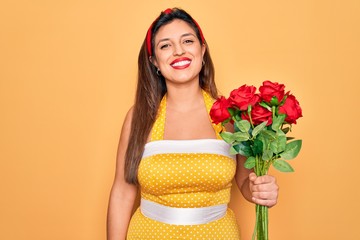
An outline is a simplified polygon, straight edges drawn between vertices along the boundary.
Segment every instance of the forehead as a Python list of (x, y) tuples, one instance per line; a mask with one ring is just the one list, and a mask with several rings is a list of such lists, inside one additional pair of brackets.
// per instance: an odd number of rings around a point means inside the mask
[(165, 39), (180, 38), (182, 35), (190, 33), (196, 36), (196, 34), (194, 30), (189, 23), (179, 19), (176, 19), (171, 22), (165, 25), (161, 26), (155, 36), (155, 42), (160, 41), (158, 40)]

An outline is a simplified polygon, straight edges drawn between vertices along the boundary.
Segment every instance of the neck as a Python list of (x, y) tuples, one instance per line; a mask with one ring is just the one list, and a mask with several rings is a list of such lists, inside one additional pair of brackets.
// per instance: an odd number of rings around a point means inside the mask
[(167, 92), (167, 107), (172, 109), (176, 109), (178, 111), (186, 111), (203, 105), (203, 99), (202, 90), (198, 84), (196, 86), (189, 88), (191, 87), (168, 87)]

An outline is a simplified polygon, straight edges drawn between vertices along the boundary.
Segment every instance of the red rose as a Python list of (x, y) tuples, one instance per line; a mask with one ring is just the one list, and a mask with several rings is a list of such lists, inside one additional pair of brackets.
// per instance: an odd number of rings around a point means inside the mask
[(226, 120), (230, 118), (231, 116), (228, 110), (228, 109), (230, 106), (230, 105), (228, 101), (225, 97), (222, 96), (216, 100), (213, 105), (210, 111), (210, 116), (213, 122), (213, 123), (217, 124)]
[(283, 105), (279, 107), (279, 113), (285, 114), (287, 115), (285, 119), (286, 122), (292, 124), (296, 124), (296, 120), (301, 117), (302, 117), (302, 110), (296, 98), (292, 95), (288, 95)]
[(243, 111), (248, 109), (248, 105), (254, 106), (258, 101), (259, 103), (260, 98), (257, 93), (256, 95), (255, 93), (256, 89), (254, 86), (251, 86), (244, 85), (234, 90), (230, 93), (229, 101), (231, 105), (236, 107)]
[[(271, 124), (272, 124), (272, 112), (265, 108), (257, 104), (251, 111), (251, 115), (252, 121), (254, 125), (258, 125), (262, 123), (263, 122), (268, 121), (267, 124), (267, 126)], [(249, 116), (247, 112), (243, 112), (241, 116), (242, 119), (250, 121)]]
[(270, 103), (272, 98), (275, 97), (277, 98), (277, 103), (279, 103), (282, 101), (285, 94), (284, 89), (285, 89), (285, 85), (284, 84), (274, 83), (270, 81), (264, 81), (262, 86), (259, 87), (260, 95), (262, 99), (266, 102)]

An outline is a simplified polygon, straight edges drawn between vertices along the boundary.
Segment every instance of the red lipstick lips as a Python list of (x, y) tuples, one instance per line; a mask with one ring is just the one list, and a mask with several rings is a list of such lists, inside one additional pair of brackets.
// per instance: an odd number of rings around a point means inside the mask
[(180, 58), (178, 58), (173, 61), (172, 61), (170, 65), (175, 69), (184, 69), (190, 66), (191, 63), (191, 59), (184, 57)]

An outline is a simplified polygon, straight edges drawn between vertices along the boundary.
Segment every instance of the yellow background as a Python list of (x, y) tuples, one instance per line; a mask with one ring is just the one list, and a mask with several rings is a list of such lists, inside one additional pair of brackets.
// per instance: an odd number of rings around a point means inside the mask
[[(300, 1), (276, 0), (241, 1), (237, 0), (215, 1), (147, 1), (73, 0), (51, 1), (2, 0), (0, 6), (0, 239), (13, 240), (92, 240), (105, 239), (107, 201), (114, 174), (117, 143), (124, 115), (133, 102), (136, 77), (138, 51), (150, 24), (164, 8), (178, 6), (192, 14), (202, 27), (215, 63), (217, 82), (222, 93), (227, 96), (231, 90), (245, 83), (258, 86), (266, 79), (283, 83), (300, 101), (304, 115), (293, 128), (293, 136), (303, 139), (303, 148), (299, 156), (291, 162), (297, 172), (288, 174), (271, 171), (278, 179), (280, 190), (279, 204), (270, 210), (270, 237), (275, 240), (326, 239), (360, 239), (359, 226), (359, 173), (360, 167), (359, 146), (359, 109), (358, 100), (360, 73), (360, 2), (356, 0), (304, 0)], [(241, 198), (235, 187), (231, 205), (236, 211), (244, 239), (250, 239), (254, 221), (254, 207)]]

